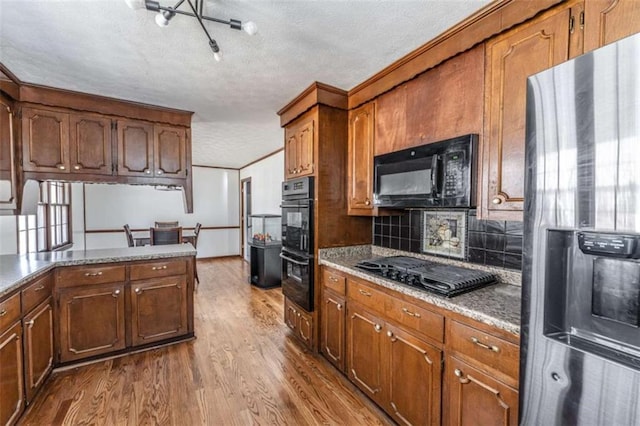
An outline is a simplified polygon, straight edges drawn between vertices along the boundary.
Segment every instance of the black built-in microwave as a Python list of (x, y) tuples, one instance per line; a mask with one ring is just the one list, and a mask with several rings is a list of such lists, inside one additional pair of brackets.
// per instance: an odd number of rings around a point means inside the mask
[(374, 159), (374, 205), (379, 207), (408, 208), (458, 207), (467, 208), (475, 206), (475, 153), (477, 149), (478, 134), (471, 134), (377, 156)]

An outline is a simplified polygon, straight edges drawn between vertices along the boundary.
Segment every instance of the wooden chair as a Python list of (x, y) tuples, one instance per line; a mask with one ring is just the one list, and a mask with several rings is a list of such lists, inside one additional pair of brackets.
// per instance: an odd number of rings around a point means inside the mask
[(155, 223), (155, 227), (158, 228), (174, 228), (179, 227), (179, 221), (163, 222), (156, 221)]
[[(197, 248), (198, 237), (200, 232), (201, 227), (201, 223), (197, 223), (194, 230), (194, 235), (193, 244), (194, 248)], [(194, 262), (194, 277), (198, 285), (199, 285), (199, 279), (197, 269), (197, 262)]]
[(125, 232), (127, 240), (128, 246), (130, 247), (134, 247), (134, 240), (131, 229), (130, 228), (128, 224), (125, 224), (124, 227)]
[(157, 227), (155, 228), (150, 228), (150, 244), (155, 245), (182, 244), (182, 227)]

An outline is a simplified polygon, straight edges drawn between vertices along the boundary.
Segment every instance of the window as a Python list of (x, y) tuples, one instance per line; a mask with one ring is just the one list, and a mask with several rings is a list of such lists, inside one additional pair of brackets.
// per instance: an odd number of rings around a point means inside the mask
[(63, 247), (71, 243), (71, 225), (70, 221), (71, 203), (70, 184), (61, 182), (41, 182), (40, 187), (40, 199), (35, 215), (26, 215), (18, 216), (18, 252), (21, 254), (33, 252), (50, 251)]

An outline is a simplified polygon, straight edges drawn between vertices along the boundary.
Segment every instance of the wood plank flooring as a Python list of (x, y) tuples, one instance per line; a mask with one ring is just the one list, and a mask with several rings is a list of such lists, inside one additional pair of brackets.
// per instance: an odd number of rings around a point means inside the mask
[(390, 420), (322, 357), (308, 352), (292, 337), (283, 321), (283, 297), (280, 288), (263, 290), (247, 284), (248, 270), (246, 263), (239, 258), (198, 261), (198, 270), (201, 283), (195, 295), (195, 324), (196, 340), (58, 372), (52, 376), (20, 422), (25, 425), (261, 425), (391, 425)]

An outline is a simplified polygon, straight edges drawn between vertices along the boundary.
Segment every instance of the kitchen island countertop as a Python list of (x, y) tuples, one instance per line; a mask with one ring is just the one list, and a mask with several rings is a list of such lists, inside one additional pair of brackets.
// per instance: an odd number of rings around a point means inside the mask
[(23, 255), (0, 255), (0, 298), (15, 290), (25, 283), (37, 277), (58, 266), (67, 266), (157, 259), (187, 256), (195, 256), (197, 252), (191, 244), (177, 244), (175, 245), (168, 245), (87, 250), (72, 250), (53, 252), (34, 253)]
[[(417, 257), (426, 257), (404, 252), (391, 253), (386, 249), (379, 250), (375, 245), (372, 250), (369, 246), (356, 246), (352, 248), (326, 249), (320, 252), (319, 263), (384, 287), (440, 307), (463, 315), (514, 334), (520, 335), (521, 287), (508, 282), (518, 279), (519, 273), (508, 271), (499, 278), (499, 283), (450, 298), (444, 297), (368, 273), (355, 267), (356, 263), (373, 257), (386, 256), (398, 254)], [(475, 265), (467, 263), (465, 267), (473, 269)], [(430, 256), (430, 260), (438, 260)]]

